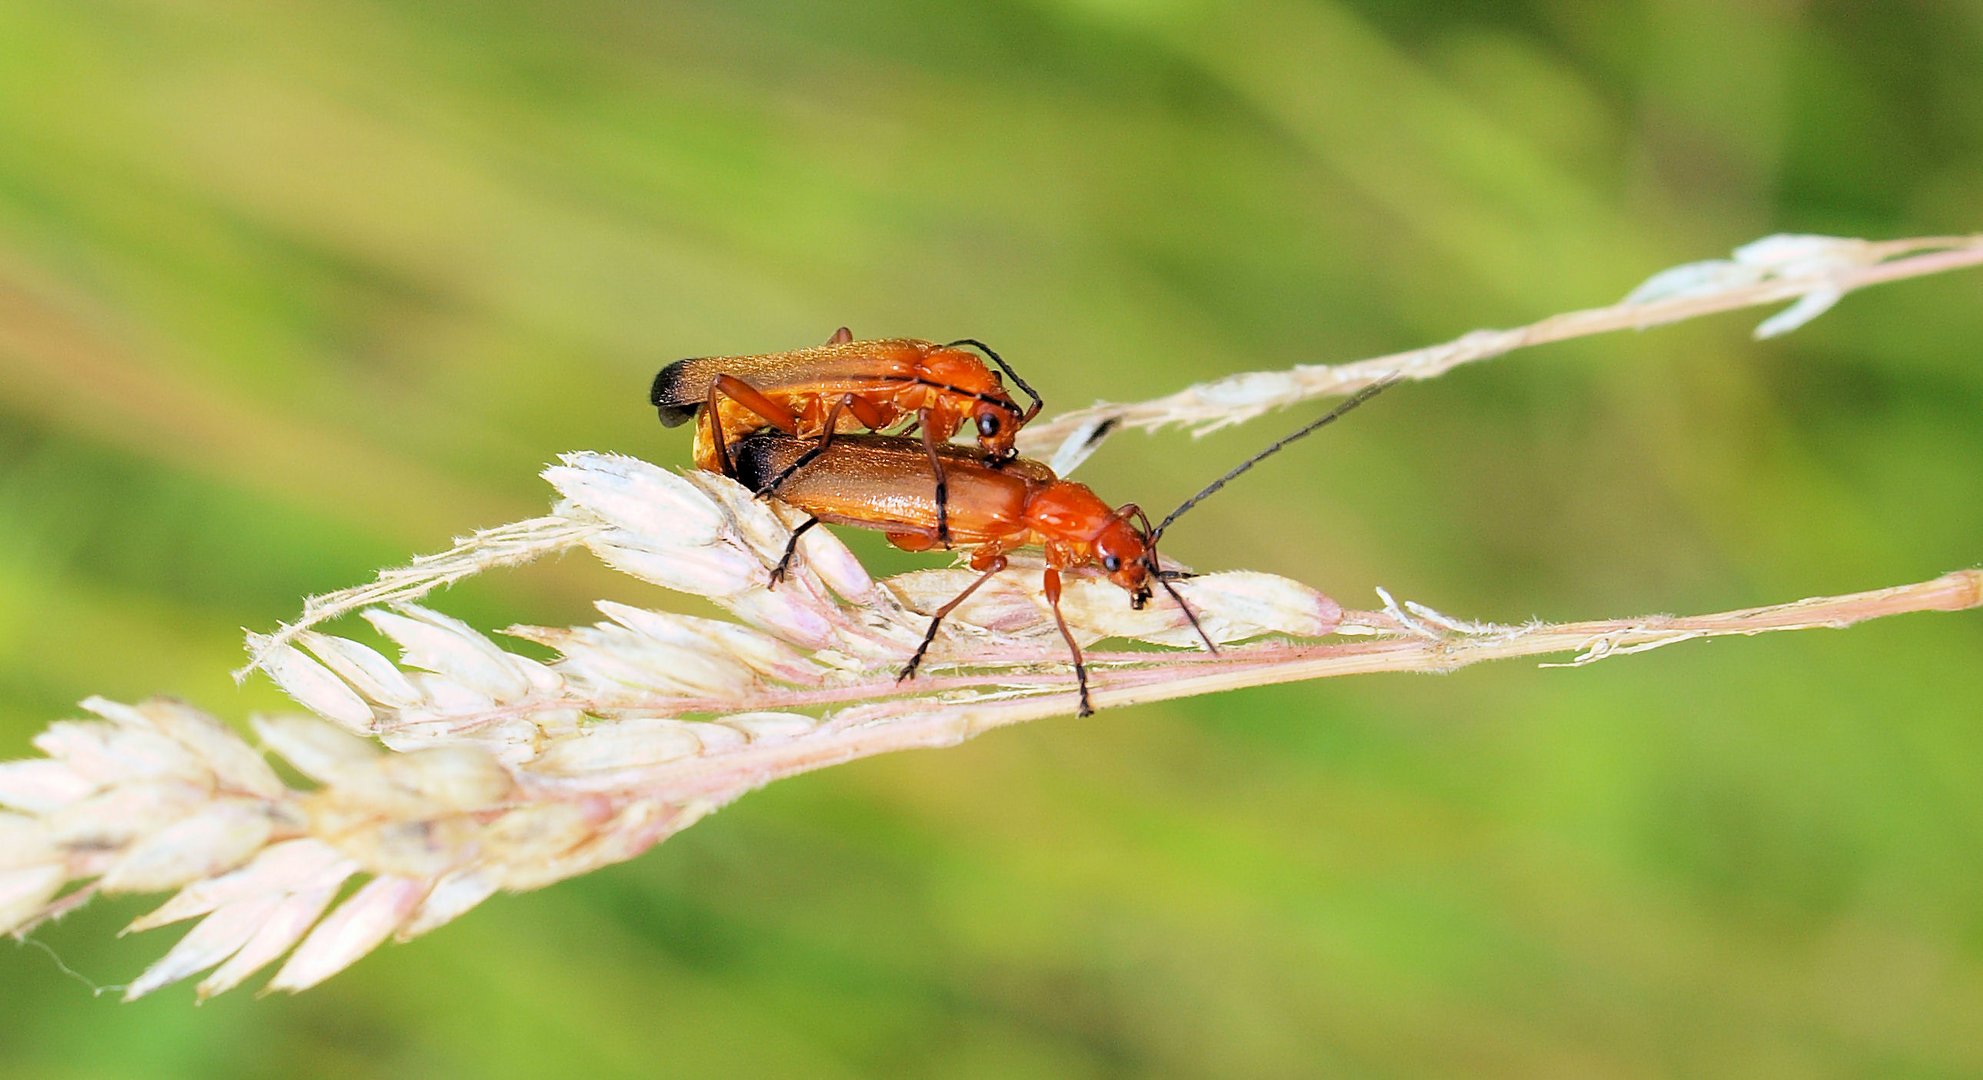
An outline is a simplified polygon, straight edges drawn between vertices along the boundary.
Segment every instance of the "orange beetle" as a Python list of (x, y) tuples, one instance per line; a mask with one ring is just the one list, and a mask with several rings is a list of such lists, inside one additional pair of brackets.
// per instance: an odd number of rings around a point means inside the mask
[[(1044, 407), (1041, 398), (994, 351), (972, 338), (941, 345), (916, 339), (855, 340), (843, 327), (825, 345), (773, 354), (683, 359), (659, 371), (649, 397), (664, 425), (673, 427), (699, 416), (693, 454), (697, 467), (735, 476), (730, 445), (751, 432), (769, 427), (802, 439), (827, 440), (842, 431), (882, 431), (908, 424), (920, 433), (926, 467), (942, 482), (947, 458), (937, 452), (965, 427), (975, 435), (983, 462), (997, 465), (1014, 458), (1013, 436)], [(1011, 399), (998, 372), (987, 366), (984, 357), (996, 364), (1032, 401), (1023, 409)]]
[[(879, 530), (896, 547), (913, 551), (952, 546), (970, 548), (969, 565), (982, 576), (935, 612), (922, 642), (899, 674), (911, 678), (933, 641), (942, 620), (992, 576), (1008, 566), (1007, 552), (1033, 544), (1044, 551), (1043, 591), (1073, 659), (1083, 716), (1092, 712), (1083, 655), (1060, 611), (1062, 572), (1096, 566), (1128, 593), (1132, 607), (1141, 609), (1152, 596), (1152, 580), (1168, 592), (1211, 652), (1217, 649), (1170, 582), (1177, 574), (1160, 568), (1155, 545), (1165, 529), (1184, 512), (1286, 445), (1329, 423), (1392, 384), (1394, 376), (1366, 387), (1330, 411), (1250, 458), (1183, 503), (1154, 528), (1135, 503), (1113, 508), (1084, 484), (1059, 478), (1045, 464), (1016, 458), (999, 467), (987, 465), (962, 447), (927, 447), (908, 437), (847, 435), (819, 444), (767, 430), (746, 436), (735, 446), (735, 478), (762, 494), (772, 494), (812, 515), (796, 530), (773, 579), (777, 581), (795, 551), (799, 536), (821, 521)], [(948, 480), (948, 522), (928, 465), (928, 455), (937, 457)]]

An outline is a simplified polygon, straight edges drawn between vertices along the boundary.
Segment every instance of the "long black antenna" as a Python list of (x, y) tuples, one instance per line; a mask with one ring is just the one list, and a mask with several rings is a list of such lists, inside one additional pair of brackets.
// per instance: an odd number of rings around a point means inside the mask
[(1159, 584), (1171, 597), (1185, 616), (1192, 629), (1205, 645), (1208, 652), (1213, 655), (1219, 655), (1219, 650), (1202, 626), (1196, 614), (1186, 602), (1180, 592), (1160, 572), (1154, 575)]
[[(1141, 523), (1145, 535), (1153, 539), (1146, 546), (1145, 564), (1148, 568), (1149, 574), (1170, 596), (1185, 616), (1190, 626), (1204, 644), (1209, 653), (1217, 655), (1220, 651), (1204, 629), (1197, 616), (1157, 562), (1154, 545), (1154, 534), (1151, 530), (1148, 517), (1140, 508), (1132, 504), (1124, 509), (1132, 510)], [(1141, 607), (1140, 601), (1133, 606)]]
[(1232, 469), (1187, 500), (1165, 517), (1149, 535), (1149, 542), (1152, 546), (1168, 526), (1186, 511), (1259, 463), (1294, 442), (1329, 424), (1402, 379), (1402, 375), (1391, 373), (1358, 391), (1324, 415), (1282, 438)]
[(1033, 406), (1025, 412), (1021, 419), (1022, 423), (1030, 420), (1043, 409), (1043, 400), (1023, 378), (991, 348), (979, 340), (966, 338), (947, 343), (944, 347), (949, 348), (961, 345), (970, 345), (982, 352), (1010, 377), (1021, 390), (1033, 400)]

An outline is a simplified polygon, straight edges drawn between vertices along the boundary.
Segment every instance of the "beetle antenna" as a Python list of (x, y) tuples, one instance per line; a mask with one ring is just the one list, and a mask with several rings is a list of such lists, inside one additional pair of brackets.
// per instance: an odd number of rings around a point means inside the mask
[[(1149, 576), (1156, 579), (1161, 587), (1169, 594), (1186, 617), (1192, 628), (1212, 655), (1219, 655), (1219, 650), (1202, 626), (1194, 611), (1186, 602), (1181, 594), (1171, 583), (1173, 577), (1191, 575), (1165, 571), (1159, 566), (1153, 538), (1146, 543), (1144, 562), (1150, 572)], [(1140, 520), (1147, 537), (1151, 535), (1149, 519), (1140, 507), (1135, 507), (1135, 514)]]
[(1205, 645), (1208, 652), (1213, 655), (1219, 655), (1219, 650), (1202, 626), (1197, 616), (1168, 578), (1155, 574), (1160, 585), (1172, 598), (1184, 615), (1194, 631)]
[(1039, 394), (1006, 362), (992, 349), (979, 340), (966, 338), (947, 343), (944, 347), (948, 348), (960, 345), (971, 345), (986, 355), (1027, 395), (1032, 399), (1033, 405), (1024, 414), (1021, 419), (1022, 423), (1029, 421), (1043, 409), (1044, 403)]
[(1265, 448), (1209, 484), (1170, 513), (1149, 533), (1149, 543), (1153, 545), (1167, 527), (1185, 512), (1267, 458), (1277, 453), (1292, 443), (1327, 425), (1401, 380), (1402, 376), (1394, 372), (1361, 389), (1328, 412)]

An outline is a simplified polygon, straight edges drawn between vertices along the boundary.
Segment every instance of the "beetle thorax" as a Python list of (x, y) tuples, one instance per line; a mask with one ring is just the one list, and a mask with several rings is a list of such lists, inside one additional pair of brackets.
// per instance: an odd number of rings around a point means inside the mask
[(1141, 586), (1146, 569), (1144, 561), (1149, 545), (1141, 532), (1083, 484), (1061, 480), (1040, 486), (1028, 497), (1025, 518), (1035, 540), (1048, 550), (1049, 562), (1062, 569), (1091, 565), (1104, 569), (1115, 583), (1135, 593)]

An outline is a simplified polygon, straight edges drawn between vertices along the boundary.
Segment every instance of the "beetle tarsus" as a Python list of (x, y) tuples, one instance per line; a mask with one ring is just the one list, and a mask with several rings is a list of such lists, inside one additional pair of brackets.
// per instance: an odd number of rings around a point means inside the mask
[(794, 529), (780, 559), (771, 571), (767, 588), (775, 588), (787, 575), (795, 556), (800, 537), (807, 531), (820, 523), (820, 519), (816, 517), (809, 518)]

